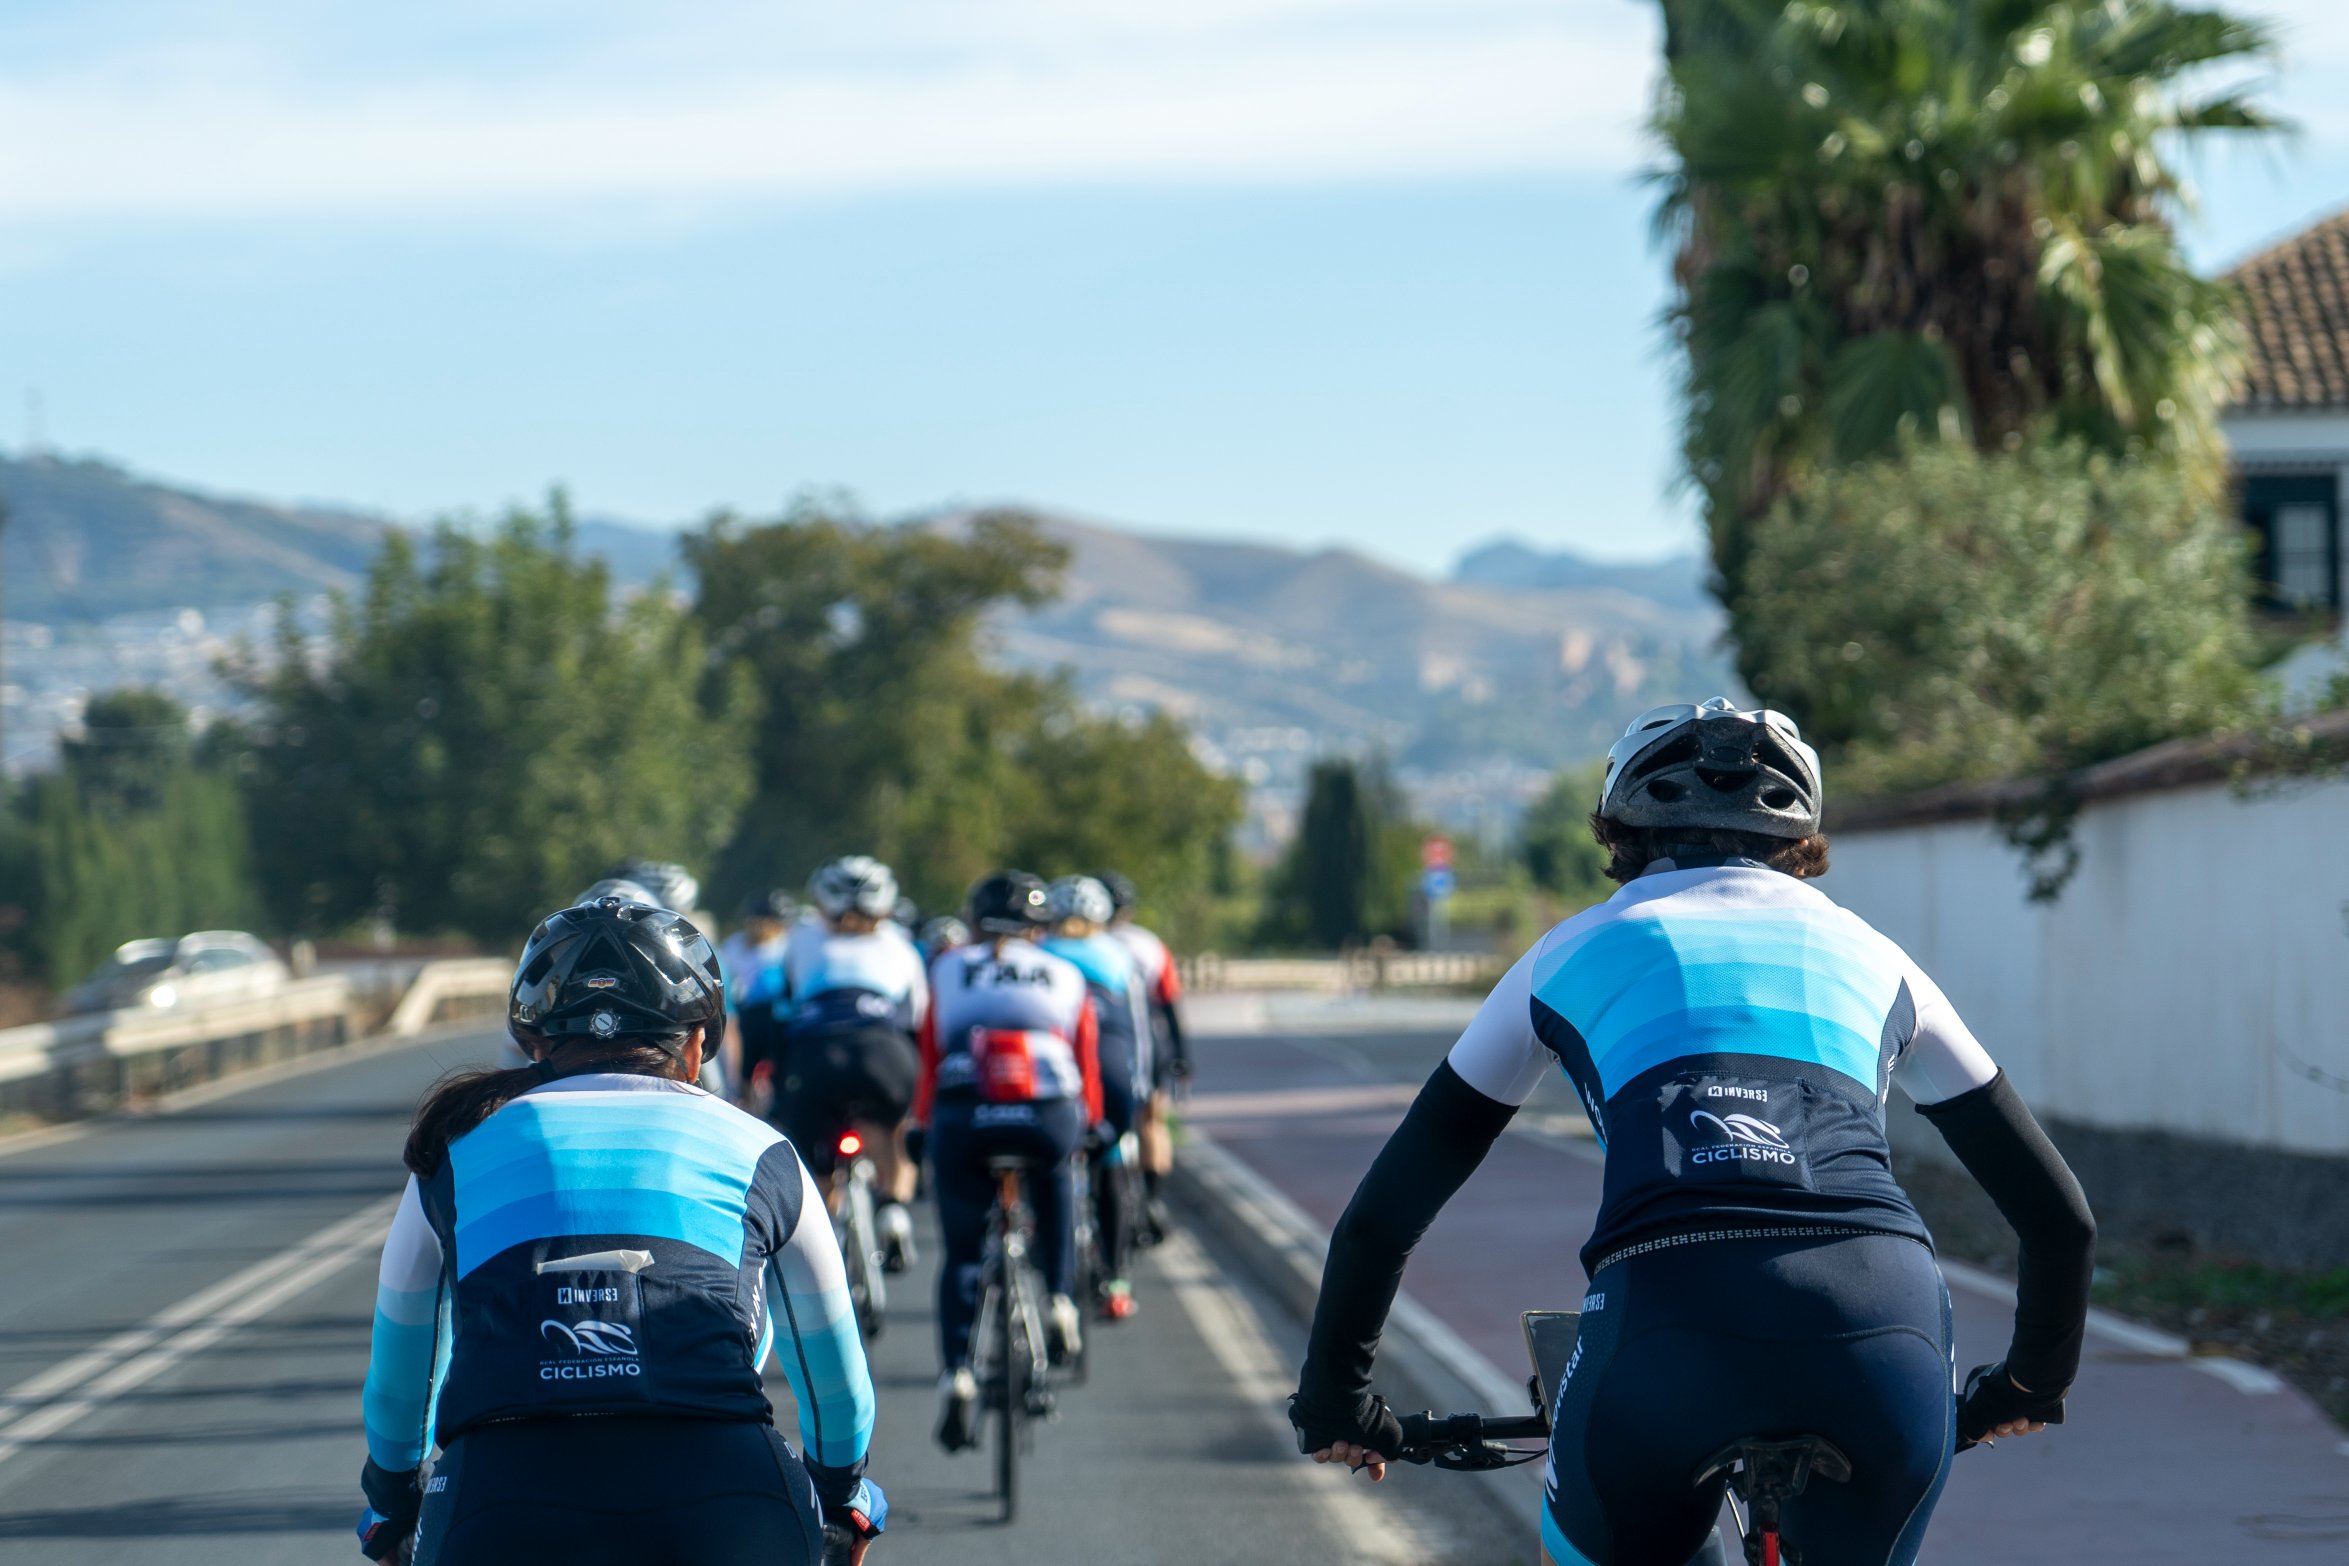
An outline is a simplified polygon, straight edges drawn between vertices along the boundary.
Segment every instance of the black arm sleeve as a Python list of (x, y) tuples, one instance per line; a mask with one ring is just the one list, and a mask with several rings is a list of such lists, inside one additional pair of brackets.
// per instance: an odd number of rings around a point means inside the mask
[(1333, 1232), (1309, 1337), (1299, 1389), (1316, 1402), (1347, 1406), (1367, 1393), (1374, 1357), (1408, 1257), (1442, 1207), (1478, 1167), (1516, 1111), (1474, 1090), (1447, 1062), (1438, 1066), (1372, 1165)]
[(1990, 1196), (2020, 1240), (2015, 1328), (2005, 1366), (2013, 1380), (2039, 1394), (2060, 1394), (2074, 1379), (2081, 1353), (2093, 1261), (2095, 1222), (2081, 1185), (2002, 1071), (1992, 1082), (1936, 1105), (1918, 1105), (1970, 1174)]
[(1189, 1077), (1191, 1064), (1187, 1038), (1183, 1030), (1177, 1005), (1170, 1002), (1153, 1002), (1163, 1019), (1171, 1058), (1179, 1074)]

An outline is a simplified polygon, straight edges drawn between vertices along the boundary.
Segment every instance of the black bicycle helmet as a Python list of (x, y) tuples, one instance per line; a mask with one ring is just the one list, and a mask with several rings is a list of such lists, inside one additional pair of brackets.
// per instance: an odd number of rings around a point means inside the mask
[(742, 900), (738, 917), (744, 920), (764, 919), (788, 924), (796, 914), (797, 906), (791, 895), (779, 888), (751, 892)]
[(700, 932), (682, 916), (650, 905), (606, 897), (550, 915), (530, 936), (509, 992), (509, 1029), (519, 1041), (536, 1037), (557, 1048), (567, 1040), (643, 1037), (668, 1043), (698, 1024), (717, 1030), (726, 1018), (724, 984), (715, 953)]
[(1651, 710), (1635, 720), (1609, 753), (1597, 812), (1606, 819), (1631, 827), (1739, 831), (1789, 839), (1807, 838), (1820, 828), (1823, 789), (1817, 757), (1792, 719), (1776, 711), (1739, 709), (1728, 697), (1715, 697), (1701, 704), (1680, 704)]
[(1138, 900), (1138, 892), (1132, 880), (1121, 872), (1111, 870), (1097, 871), (1094, 877), (1108, 891), (1114, 911), (1121, 914), (1133, 907)]
[(991, 873), (972, 885), (967, 898), (971, 926), (985, 934), (1023, 935), (1043, 927), (1047, 921), (1045, 883), (1039, 878), (1021, 870), (1007, 869)]

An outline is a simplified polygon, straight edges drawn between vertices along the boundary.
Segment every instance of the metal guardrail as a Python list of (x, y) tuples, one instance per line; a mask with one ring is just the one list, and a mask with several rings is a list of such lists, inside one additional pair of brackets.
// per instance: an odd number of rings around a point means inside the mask
[(345, 1024), (350, 1010), (350, 983), (341, 975), (292, 980), (272, 995), (223, 1001), (184, 1009), (145, 1007), (91, 1014), (0, 1030), (0, 1083), (162, 1052), (179, 1047), (261, 1035), (323, 1023)]
[(1200, 992), (1289, 990), (1334, 993), (1405, 988), (1469, 986), (1492, 982), (1507, 965), (1498, 954), (1466, 952), (1358, 952), (1325, 958), (1251, 958), (1202, 953), (1178, 959), (1178, 972), (1186, 989)]
[[(138, 1007), (0, 1030), (0, 1116), (23, 1114), (46, 1120), (76, 1118), (128, 1100), (172, 1090), (345, 1043), (362, 1032), (381, 1006), (344, 972), (292, 980), (273, 994), (176, 1008)], [(379, 1031), (383, 1036), (410, 1037), (443, 1018), (454, 1002), (502, 1000), (511, 981), (511, 963), (498, 959), (443, 959), (422, 963)]]
[(445, 1002), (507, 997), (514, 977), (514, 963), (500, 959), (440, 959), (423, 965), (386, 1021), (383, 1032), (396, 1036), (409, 1036), (419, 1032), (435, 1020)]

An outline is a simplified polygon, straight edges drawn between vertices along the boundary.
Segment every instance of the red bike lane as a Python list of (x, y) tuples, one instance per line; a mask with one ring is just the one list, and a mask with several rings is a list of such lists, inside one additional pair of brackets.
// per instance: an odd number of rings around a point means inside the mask
[[(2301, 1394), (2251, 1366), (2180, 1358), (2155, 1335), (2103, 1317), (2091, 1335), (2065, 1427), (1958, 1457), (1922, 1559), (2124, 1563), (2340, 1562), (2349, 1558), (2349, 1441)], [(1216, 1143), (1327, 1232), (1449, 1038), (1416, 1032), (1411, 1038), (1300, 1034), (1202, 1037), (1197, 1044), (1199, 1088), (1185, 1110), (1187, 1126)], [(1602, 1172), (1594, 1143), (1562, 1131), (1572, 1097), (1546, 1088), (1432, 1228), (1411, 1262), (1404, 1290), (1513, 1383), (1527, 1370), (1518, 1314), (1526, 1308), (1576, 1308), (1585, 1284), (1576, 1255), (1596, 1216)], [(1977, 1273), (1952, 1285), (1961, 1368), (2003, 1352), (2012, 1310)]]

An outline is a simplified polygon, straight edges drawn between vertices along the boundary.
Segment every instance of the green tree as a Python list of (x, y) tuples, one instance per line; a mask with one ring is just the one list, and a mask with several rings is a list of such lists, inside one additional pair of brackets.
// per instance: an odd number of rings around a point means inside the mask
[(24, 915), (16, 930), (18, 954), (30, 971), (55, 987), (73, 983), (124, 940), (250, 923), (257, 909), (242, 801), (233, 776), (197, 761), (185, 711), (162, 693), (131, 689), (94, 698), (85, 713), (83, 732), (62, 742), (59, 769), (32, 779), (18, 798), (10, 845)]
[(1299, 830), (1271, 884), (1262, 930), (1263, 938), (1277, 943), (1302, 942), (1323, 949), (1353, 946), (1374, 935), (1409, 935), (1420, 832), (1383, 764), (1336, 757), (1313, 764)]
[(312, 647), (287, 615), (273, 659), (247, 658), (241, 671), (263, 714), (251, 733), (253, 824), (271, 904), (287, 928), (335, 928), (383, 912), (411, 931), (459, 931), (496, 945), (516, 944), (538, 918), (630, 853), (705, 865), (730, 833), (747, 790), (748, 695), (721, 677), (712, 682), (698, 625), (658, 587), (617, 603), (604, 564), (576, 553), (567, 505), (558, 493), (541, 514), (515, 509), (486, 537), (443, 524), (424, 544), (392, 534), (355, 597), (336, 600), (322, 644)]
[(2182, 196), (2176, 157), (2203, 133), (2271, 127), (2247, 88), (2208, 69), (2270, 58), (2271, 34), (2256, 22), (2162, 0), (1664, 0), (1668, 67), (1653, 126), (1666, 154), (1658, 223), (1677, 245), (1675, 326), (1685, 345), (1685, 461), (1704, 494), (1718, 576), (1749, 685), (1775, 701), (1786, 697), (1752, 627), (1748, 589), (1761, 521), (1806, 468), (1892, 456), (1907, 438), (1956, 438), (1986, 451), (2012, 450), (2047, 428), (2106, 452), (2173, 452), (2207, 485), (2220, 477), (2216, 411), (2236, 362), (2240, 334), (2225, 290), (2191, 273), (2168, 226)]
[(2260, 711), (2241, 530), (2177, 461), (2124, 461), (2052, 441), (1991, 457), (1954, 445), (1925, 446), (1899, 458), (1799, 477), (1756, 536), (1752, 585), (1757, 654), (1778, 674), (1775, 692), (1831, 755), (1830, 797), (2026, 775), (2052, 776), (2159, 740), (2250, 720)]
[(756, 797), (717, 877), (722, 894), (796, 880), (829, 856), (864, 851), (884, 859), (925, 908), (953, 907), (976, 876), (1010, 861), (1046, 872), (1122, 868), (1138, 880), (1154, 915), (1169, 918), (1175, 937), (1206, 926), (1219, 846), (1239, 814), (1239, 790), (1198, 762), (1180, 725), (1163, 716), (1132, 724), (1084, 713), (1067, 682), (990, 667), (980, 636), (990, 614), (1046, 603), (1055, 592), (1067, 552), (1017, 513), (987, 513), (956, 529), (878, 525), (836, 502), (803, 501), (779, 520), (761, 525), (721, 516), (685, 545), (701, 589), (694, 609), (716, 656), (713, 679), (747, 679), (761, 704), (755, 728)]
[(1605, 767), (1602, 761), (1561, 771), (1528, 809), (1520, 829), (1519, 854), (1536, 887), (1565, 904), (1579, 907), (1603, 900), (1614, 889), (1603, 873), (1608, 859), (1591, 834), (1588, 819), (1595, 806)]

